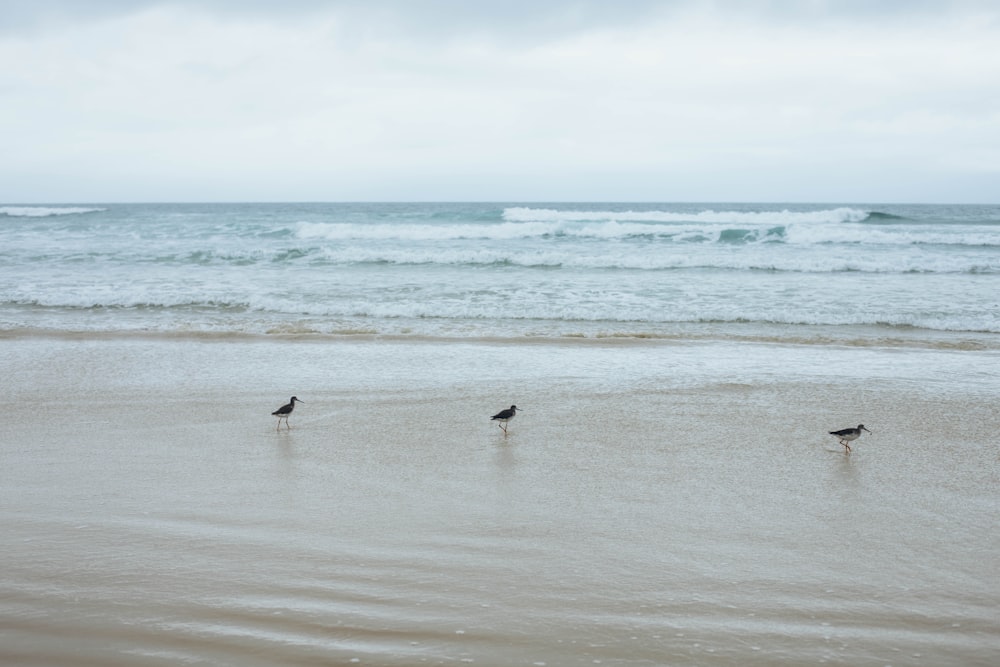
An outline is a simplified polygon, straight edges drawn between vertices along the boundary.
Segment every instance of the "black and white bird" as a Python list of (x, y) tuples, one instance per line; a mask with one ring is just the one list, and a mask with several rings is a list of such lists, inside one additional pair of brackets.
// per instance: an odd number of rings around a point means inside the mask
[(277, 417), (278, 419), (276, 430), (280, 429), (280, 424), (283, 419), (286, 423), (286, 427), (290, 430), (290, 427), (288, 423), (288, 418), (294, 409), (296, 402), (302, 402), (297, 397), (292, 396), (289, 403), (277, 409), (276, 411), (272, 412), (272, 415)]
[(851, 448), (848, 443), (860, 437), (863, 430), (872, 433), (861, 424), (860, 424), (855, 428), (850, 428), (829, 432), (832, 435), (838, 439), (840, 444), (845, 447), (847, 453), (851, 453)]
[(507, 432), (506, 424), (515, 417), (518, 409), (515, 405), (511, 405), (509, 409), (505, 409), (496, 414), (491, 417), (491, 420), (495, 420), (499, 422), (498, 427), (502, 429), (506, 436)]

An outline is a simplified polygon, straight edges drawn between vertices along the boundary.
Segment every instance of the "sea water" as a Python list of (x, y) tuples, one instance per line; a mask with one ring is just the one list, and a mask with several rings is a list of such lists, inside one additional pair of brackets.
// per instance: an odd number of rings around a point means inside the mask
[(243, 334), (388, 335), (440, 337), (613, 337), (740, 336), (810, 340), (923, 337), (989, 341), (1000, 331), (1000, 206), (823, 204), (384, 203), (360, 204), (242, 204), (0, 205), (0, 330)]

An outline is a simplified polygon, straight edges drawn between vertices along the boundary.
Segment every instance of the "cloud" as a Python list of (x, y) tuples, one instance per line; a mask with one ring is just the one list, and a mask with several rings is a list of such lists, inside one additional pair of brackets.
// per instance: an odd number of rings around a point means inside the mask
[(609, 3), (300, 2), (281, 7), (262, 2), (131, 2), (63, 3), (47, 0), (17, 13), (0, 36), (0, 61), (23, 64), (0, 72), (0, 122), (19, 129), (1, 140), (17, 161), (0, 167), (0, 199), (11, 201), (302, 199), (637, 199), (960, 200), (993, 197), (1000, 147), (998, 13), (985, 3), (883, 3), (786, 3), (635, 2), (620, 12)]

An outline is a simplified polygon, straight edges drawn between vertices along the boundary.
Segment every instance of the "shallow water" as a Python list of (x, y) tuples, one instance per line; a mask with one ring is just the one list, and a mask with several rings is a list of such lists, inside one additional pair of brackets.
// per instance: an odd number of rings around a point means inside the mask
[[(997, 377), (995, 352), (717, 343), (544, 343), (210, 341), (115, 337), (5, 339), (0, 351), (10, 402), (27, 405), (3, 432), (0, 510), (5, 564), (0, 576), (0, 663), (25, 665), (297, 665), (326, 664), (637, 665), (993, 665), (1000, 654), (998, 535)], [(862, 420), (871, 429), (848, 456), (825, 432)], [(302, 399), (288, 430), (276, 431), (269, 413), (294, 393)], [(505, 437), (487, 417), (513, 401), (523, 409)]]

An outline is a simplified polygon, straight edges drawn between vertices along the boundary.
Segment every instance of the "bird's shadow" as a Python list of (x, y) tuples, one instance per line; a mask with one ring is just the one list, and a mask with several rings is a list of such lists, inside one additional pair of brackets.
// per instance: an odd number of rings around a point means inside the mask
[(832, 454), (841, 454), (846, 456), (850, 456), (851, 452), (847, 450), (842, 445), (832, 446), (824, 442), (818, 446), (825, 452)]

